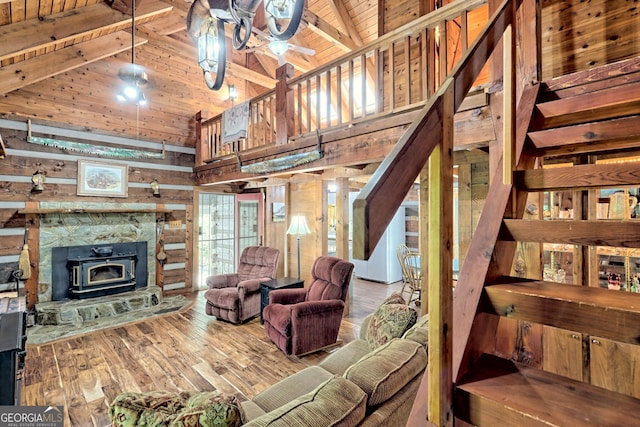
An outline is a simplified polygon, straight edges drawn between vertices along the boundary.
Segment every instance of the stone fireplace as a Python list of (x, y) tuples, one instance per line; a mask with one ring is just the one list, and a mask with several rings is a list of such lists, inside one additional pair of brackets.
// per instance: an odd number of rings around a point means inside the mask
[[(39, 266), (38, 289), (38, 299), (39, 303), (70, 298), (74, 299), (79, 295), (68, 295), (73, 281), (73, 268), (80, 275), (94, 275), (87, 277), (95, 289), (86, 288), (85, 296), (100, 296), (102, 290), (97, 289), (109, 281), (113, 285), (122, 285), (131, 289), (132, 282), (136, 290), (148, 284), (155, 285), (155, 253), (157, 230), (155, 204), (86, 202), (82, 203), (66, 202), (41, 202), (40, 209), (52, 212), (41, 214), (40, 219), (38, 262)], [(105, 256), (108, 250), (101, 255), (93, 252), (94, 247), (98, 252), (104, 248), (111, 248), (111, 256)], [(63, 289), (59, 291), (57, 283), (60, 279), (64, 282)], [(70, 264), (72, 271), (71, 279), (67, 269)], [(79, 253), (80, 247), (85, 252)]]
[(52, 301), (59, 301), (67, 299), (81, 299), (114, 294), (130, 291), (147, 286), (147, 242), (126, 242), (120, 243), (93, 245), (52, 247)]

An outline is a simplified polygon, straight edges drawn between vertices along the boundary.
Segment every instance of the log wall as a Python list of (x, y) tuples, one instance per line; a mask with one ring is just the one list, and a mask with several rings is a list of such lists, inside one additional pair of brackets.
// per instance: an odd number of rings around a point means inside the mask
[[(121, 215), (123, 224), (136, 220), (135, 212), (121, 212), (128, 206), (145, 206), (145, 215), (153, 214), (152, 219), (159, 218), (162, 234), (167, 260), (164, 265), (156, 265), (158, 281), (165, 291), (189, 289), (192, 285), (190, 260), (193, 211), (193, 188), (191, 176), (195, 150), (177, 145), (165, 144), (165, 159), (99, 157), (87, 152), (72, 151), (27, 142), (27, 121), (0, 119), (0, 134), (6, 146), (7, 156), (1, 161), (0, 228), (0, 287), (7, 289), (16, 288), (11, 274), (18, 269), (25, 231), (28, 230), (28, 245), (32, 268), (31, 278), (22, 284), (37, 294), (38, 282), (38, 262), (39, 226), (44, 217), (38, 210), (52, 205), (75, 206), (78, 211), (91, 205), (91, 215), (100, 216), (103, 210), (110, 215)], [(114, 134), (100, 133), (95, 129), (83, 129), (63, 124), (34, 121), (31, 127), (33, 136), (86, 144), (93, 150), (110, 147), (140, 150), (149, 153), (162, 152), (162, 145), (142, 140), (123, 138)], [(77, 190), (79, 160), (83, 160), (127, 166), (128, 174), (127, 197), (79, 196)], [(32, 176), (38, 169), (45, 174), (44, 192), (32, 192)], [(160, 184), (160, 197), (154, 197), (149, 184), (155, 177)], [(73, 246), (73, 241), (60, 242), (59, 246)], [(154, 241), (149, 249), (155, 257), (156, 246)], [(64, 215), (87, 215), (87, 213), (72, 213)], [(36, 303), (31, 296), (30, 304)]]

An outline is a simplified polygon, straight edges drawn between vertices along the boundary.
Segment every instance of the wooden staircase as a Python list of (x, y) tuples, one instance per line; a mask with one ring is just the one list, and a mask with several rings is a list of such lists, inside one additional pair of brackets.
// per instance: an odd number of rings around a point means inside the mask
[[(598, 281), (598, 248), (640, 249), (640, 219), (601, 219), (596, 216), (600, 189), (640, 187), (640, 158), (616, 163), (595, 163), (600, 159), (631, 158), (640, 155), (640, 57), (561, 78), (524, 92), (518, 107), (518, 115), (531, 111), (531, 122), (519, 120), (528, 129), (518, 133), (517, 164), (513, 185), (493, 183), (462, 269), (454, 296), (454, 372), (458, 372), (454, 387), (454, 414), (456, 423), (482, 426), (511, 425), (536, 426), (610, 426), (637, 425), (640, 399), (640, 294), (603, 288)], [(563, 245), (572, 252), (571, 284), (514, 276), (514, 261), (518, 247), (532, 242), (539, 244), (541, 257), (544, 244)], [(498, 357), (496, 347), (504, 318), (517, 323), (520, 330), (531, 330), (539, 336), (540, 354), (534, 358)], [(545, 218), (542, 209), (544, 192), (567, 192), (572, 195), (573, 218)], [(554, 354), (568, 365), (550, 369), (542, 355)], [(532, 201), (540, 207), (534, 216), (529, 209)], [(541, 168), (548, 163), (558, 163), (552, 168)]]

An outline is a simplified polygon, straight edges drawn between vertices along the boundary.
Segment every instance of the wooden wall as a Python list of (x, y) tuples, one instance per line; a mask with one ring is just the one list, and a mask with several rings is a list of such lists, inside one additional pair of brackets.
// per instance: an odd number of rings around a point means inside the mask
[[(290, 183), (289, 202), (286, 207), (288, 219), (295, 215), (304, 215), (312, 234), (300, 237), (301, 257), (300, 275), (307, 285), (311, 278), (311, 270), (316, 257), (323, 254), (323, 241), (325, 245), (327, 238), (323, 233), (325, 219), (323, 215), (323, 205), (322, 201), (323, 185), (320, 179), (311, 181)], [(287, 247), (288, 269), (287, 275), (297, 278), (297, 236), (286, 235)]]
[[(98, 203), (107, 211), (132, 203), (151, 204), (160, 210), (157, 216), (165, 220), (163, 236), (167, 258), (165, 265), (157, 267), (157, 279), (165, 291), (188, 289), (192, 286), (190, 258), (192, 250), (193, 188), (191, 176), (194, 159), (194, 149), (169, 143), (165, 145), (165, 159), (97, 157), (88, 152), (71, 151), (27, 142), (27, 122), (19, 118), (9, 119), (0, 119), (0, 133), (7, 149), (7, 156), (0, 161), (2, 179), (0, 197), (0, 264), (0, 285), (11, 289), (11, 272), (17, 269), (25, 228), (29, 228), (29, 240), (30, 258), (33, 268), (32, 277), (27, 284), (35, 290), (37, 278), (38, 254), (37, 250), (39, 236), (37, 231), (41, 215), (20, 213), (26, 208), (36, 209), (44, 202), (57, 202), (83, 204)], [(157, 153), (162, 151), (162, 144), (136, 139), (125, 138), (96, 129), (33, 120), (32, 135), (86, 144), (93, 149), (113, 147), (140, 150), (144, 152)], [(77, 196), (78, 160), (90, 160), (128, 166), (128, 197)], [(32, 193), (32, 174), (39, 169), (47, 176), (42, 193)], [(149, 184), (154, 177), (160, 182), (160, 197), (153, 197)], [(60, 246), (74, 245), (74, 241), (60, 242)], [(129, 215), (123, 215), (123, 222), (132, 221)]]
[(640, 9), (636, 1), (618, 0), (542, 0), (542, 78), (546, 79), (584, 70), (640, 55), (640, 43), (637, 36), (640, 31)]
[(277, 275), (281, 277), (286, 275), (287, 263), (285, 247), (287, 238), (286, 233), (289, 223), (288, 218), (285, 217), (283, 221), (274, 221), (273, 214), (273, 203), (286, 203), (287, 185), (278, 185), (276, 186), (267, 187), (265, 209), (265, 245), (280, 249), (281, 256), (277, 271)]

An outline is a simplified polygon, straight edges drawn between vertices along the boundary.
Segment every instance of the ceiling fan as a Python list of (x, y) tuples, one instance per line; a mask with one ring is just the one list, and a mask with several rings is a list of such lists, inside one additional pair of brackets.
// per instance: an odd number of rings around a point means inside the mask
[(124, 83), (120, 91), (116, 94), (116, 98), (122, 102), (131, 102), (139, 106), (143, 106), (147, 104), (147, 100), (144, 94), (143, 89), (147, 84), (149, 80), (148, 75), (145, 68), (135, 62), (135, 36), (136, 14), (135, 15), (136, 4), (136, 0), (131, 0), (131, 14), (132, 18), (131, 25), (131, 63), (126, 64), (118, 71), (118, 76)]
[(261, 40), (265, 41), (265, 43), (245, 49), (246, 53), (252, 53), (267, 49), (274, 55), (277, 57), (279, 65), (281, 65), (285, 62), (284, 55), (288, 50), (294, 51), (308, 56), (312, 56), (316, 53), (314, 49), (308, 48), (287, 41), (289, 40), (280, 40), (273, 37), (267, 33), (254, 27), (252, 30)]

